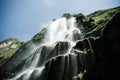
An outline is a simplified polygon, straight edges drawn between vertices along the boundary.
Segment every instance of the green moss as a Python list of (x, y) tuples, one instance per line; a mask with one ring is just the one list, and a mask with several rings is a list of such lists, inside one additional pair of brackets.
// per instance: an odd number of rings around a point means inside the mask
[(46, 32), (46, 28), (43, 28), (40, 32), (33, 37), (32, 40), (35, 41), (41, 40), (44, 36), (44, 35)]
[[(99, 38), (102, 34), (103, 29), (105, 28), (107, 23), (110, 21), (111, 21), (111, 20), (116, 13), (120, 11), (120, 7), (116, 7), (118, 8), (113, 8), (105, 10), (100, 10), (93, 13), (89, 15), (87, 15), (87, 17), (91, 17), (94, 21), (93, 20), (92, 24), (93, 22), (92, 29), (88, 31), (85, 35), (87, 36), (85, 37), (94, 37)], [(92, 25), (90, 23), (87, 25)]]
[(83, 76), (86, 72), (85, 69), (82, 73), (82, 71), (77, 75), (73, 77), (73, 80), (83, 80)]
[(76, 54), (85, 54), (86, 55), (88, 50), (86, 48), (82, 51), (75, 49), (74, 50)]
[(96, 24), (97, 24), (102, 21), (106, 20), (110, 20), (115, 14), (116, 13), (119, 11), (120, 11), (120, 7), (115, 7), (117, 8), (113, 8), (105, 10), (100, 10), (93, 13), (87, 16), (94, 18), (92, 19), (94, 19)]

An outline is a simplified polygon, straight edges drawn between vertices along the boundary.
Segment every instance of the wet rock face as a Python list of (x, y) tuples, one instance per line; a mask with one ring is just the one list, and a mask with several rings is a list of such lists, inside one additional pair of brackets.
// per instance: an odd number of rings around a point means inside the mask
[[(19, 50), (16, 51), (17, 54), (15, 54), (9, 60), (6, 61), (7, 62), (2, 65), (1, 69), (0, 69), (0, 74), (2, 77), (1, 77), (1, 80), (3, 77), (9, 77), (10, 75), (12, 75), (12, 72), (14, 72), (14, 71), (19, 71), (22, 67), (24, 65), (25, 62), (24, 60), (26, 59), (26, 57), (28, 57), (29, 56), (29, 54), (25, 54), (30, 51), (29, 50), (33, 48), (33, 45), (32, 44), (34, 43), (32, 41), (30, 41), (24, 44), (22, 47), (19, 48)], [(9, 75), (9, 76), (8, 76)]]
[(53, 47), (43, 46), (42, 49), (40, 59), (38, 65), (39, 66), (43, 64), (44, 63), (46, 62), (44, 61), (47, 61), (52, 58), (57, 56), (60, 55), (67, 53), (67, 51), (69, 48), (69, 42), (59, 42), (54, 46), (56, 47), (51, 48)]
[(62, 57), (62, 56), (57, 58), (57, 59), (54, 60), (54, 59), (50, 61), (46, 64), (46, 68), (47, 72), (46, 80), (74, 80), (74, 76), (77, 76), (80, 72), (80, 70), (85, 70), (81, 68), (84, 68), (79, 64), (77, 64), (83, 62), (83, 63), (85, 62), (79, 60), (81, 59), (77, 58), (79, 56), (77, 55), (69, 55), (67, 56)]
[[(91, 49), (92, 48), (87, 46), (91, 46), (90, 45), (87, 39), (83, 40), (85, 41), (81, 41), (77, 43), (72, 52), (74, 53), (72, 54), (63, 55), (56, 57), (54, 57), (56, 58), (49, 61), (48, 62), (46, 65), (46, 69), (45, 67), (46, 73), (46, 80), (77, 80), (82, 79), (82, 76), (88, 71), (92, 65), (94, 61), (93, 51), (92, 53)], [(87, 48), (91, 50), (86, 51), (88, 50), (84, 51), (86, 52), (82, 51), (82, 48)], [(81, 43), (84, 43), (80, 45), (82, 45), (82, 47), (79, 47), (77, 45)], [(76, 45), (78, 47), (77, 50), (76, 52)], [(84, 44), (85, 42), (85, 46)], [(81, 76), (79, 76), (80, 74)]]
[[(4, 77), (8, 76), (11, 77), (12, 72), (16, 72), (15, 73), (20, 71), (23, 67), (23, 66), (27, 67), (33, 64), (26, 64), (27, 58), (31, 57), (32, 56), (31, 61), (30, 63), (34, 62), (34, 61), (38, 55), (39, 54), (40, 54), (39, 63), (35, 66), (39, 67), (43, 65), (43, 63), (44, 65), (46, 61), (49, 61), (49, 59), (53, 58), (53, 57), (67, 53), (67, 52), (69, 48), (69, 44), (70, 46), (69, 42), (58, 42), (53, 46), (55, 47), (43, 46), (35, 50), (34, 54), (32, 55), (32, 53), (26, 54), (28, 52), (32, 52), (30, 51), (32, 48), (32, 51), (35, 45), (32, 44), (35, 44), (31, 41), (27, 43), (26, 42), (25, 46), (20, 48), (17, 52), (22, 54), (15, 54), (7, 63), (2, 66), (5, 66), (1, 68), (1, 72), (0, 75)], [(38, 79), (39, 80), (39, 78), (42, 78), (37, 76), (36, 75), (38, 71), (37, 70), (35, 71), (30, 75), (33, 75), (34, 77), (31, 76), (30, 79), (31, 80), (35, 79), (36, 80)], [(18, 79), (22, 80), (22, 79), (24, 80), (24, 77), (25, 75), (22, 76)], [(7, 65), (11, 65), (12, 66), (7, 66)]]
[[(4, 78), (8, 79), (17, 80), (109, 80), (109, 78), (113, 80), (118, 80), (114, 78), (118, 78), (117, 73), (119, 73), (119, 67), (120, 61), (119, 57), (120, 51), (120, 39), (117, 34), (120, 34), (120, 22), (119, 24), (120, 18), (120, 13), (119, 13), (114, 16), (112, 20), (111, 20), (106, 24), (98, 26), (96, 24), (97, 30), (96, 28), (92, 30), (92, 22), (94, 22), (95, 21), (89, 19), (83, 15), (76, 15), (76, 18), (71, 18), (71, 15), (67, 14), (64, 15), (62, 19), (56, 20), (52, 23), (56, 24), (57, 22), (57, 26), (52, 25), (48, 26), (49, 28), (50, 29), (45, 28), (39, 33), (33, 37), (33, 39), (24, 44), (16, 53), (16, 54), (9, 59), (4, 65), (0, 67), (0, 79), (4, 79)], [(65, 29), (65, 34), (67, 30), (67, 35), (64, 35), (64, 33), (60, 34), (56, 34), (63, 31), (62, 28)], [(49, 31), (49, 35), (48, 33), (46, 37), (46, 31)], [(86, 32), (91, 33), (87, 36), (84, 36), (88, 33)], [(52, 43), (48, 45), (47, 41), (51, 42)], [(67, 24), (71, 23), (71, 25), (67, 25), (63, 23), (67, 23)], [(58, 35), (62, 36), (59, 39)], [(100, 28), (99, 29), (100, 26), (104, 26)], [(97, 37), (95, 36), (99, 37), (101, 38), (95, 38)], [(64, 40), (63, 36), (66, 39)], [(76, 24), (75, 26), (75, 22), (77, 22)], [(101, 37), (101, 33), (102, 31), (102, 35)], [(52, 28), (55, 27), (55, 29)], [(69, 28), (72, 27), (71, 29)], [(68, 31), (70, 30), (71, 32)], [(96, 34), (93, 33), (95, 32)], [(90, 35), (93, 34), (95, 35)], [(56, 38), (57, 35), (57, 40)], [(50, 39), (51, 41), (48, 40)]]
[(99, 39), (95, 41), (93, 41), (93, 48), (95, 55), (95, 63), (90, 72), (87, 73), (89, 74), (86, 74), (85, 80), (113, 80), (118, 79), (116, 80), (120, 79), (118, 73), (119, 75), (120, 56), (120, 40), (119, 36), (120, 32), (120, 22), (119, 24), (120, 18), (120, 13), (117, 13), (109, 23), (108, 21), (108, 23), (103, 31), (103, 36)]
[(76, 46), (73, 48), (78, 49), (82, 51), (86, 48), (86, 49), (90, 49), (90, 45), (92, 44), (90, 44), (88, 39), (85, 39), (85, 40), (77, 42)]
[(120, 18), (120, 13), (119, 13), (115, 15), (111, 21), (107, 24), (105, 29), (103, 33), (104, 34), (103, 36), (103, 40), (105, 43), (104, 47), (103, 48), (102, 47), (103, 51), (101, 54), (105, 60), (105, 62), (101, 60), (101, 64), (103, 64), (106, 66), (103, 66), (103, 70), (105, 70), (104, 72), (106, 76), (104, 76), (106, 80), (107, 79), (108, 79), (108, 76), (110, 76), (109, 78), (118, 79), (119, 79), (118, 72), (119, 74), (120, 56), (120, 37), (118, 37), (120, 33), (120, 22), (119, 24)]

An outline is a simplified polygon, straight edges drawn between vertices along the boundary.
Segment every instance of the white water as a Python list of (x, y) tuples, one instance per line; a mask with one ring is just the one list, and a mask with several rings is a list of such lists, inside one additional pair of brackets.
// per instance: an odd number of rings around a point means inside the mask
[(76, 30), (79, 34), (81, 34), (80, 30), (77, 29), (76, 25), (76, 21), (74, 17), (71, 18), (67, 20), (66, 18), (61, 18), (51, 23), (47, 29), (48, 29), (47, 33), (48, 32), (46, 35), (48, 36), (46, 36), (46, 40), (49, 40), (46, 42), (48, 46), (48, 43), (50, 45), (58, 41), (68, 41), (73, 42), (73, 34)]
[(14, 77), (10, 80), (16, 80), (21, 78), (22, 76), (22, 80), (29, 80), (30, 77), (34, 71), (37, 71), (36, 75), (37, 74), (39, 76), (44, 68), (45, 66), (45, 62), (47, 61), (43, 61), (43, 64), (41, 66), (37, 66), (41, 57), (41, 53), (43, 46), (49, 46), (54, 48), (55, 44), (56, 43), (60, 41), (67, 42), (69, 42), (70, 43), (69, 48), (67, 52), (67, 54), (71, 54), (70, 52), (72, 48), (76, 43), (74, 38), (74, 34), (78, 34), (81, 35), (81, 31), (77, 28), (76, 21), (74, 17), (72, 17), (68, 19), (67, 19), (63, 17), (64, 18), (61, 18), (52, 22), (52, 23), (48, 25), (47, 29), (47, 33), (45, 33), (45, 39), (44, 37), (43, 41), (39, 47), (37, 45), (36, 47), (36, 51), (31, 54), (33, 55), (30, 55), (27, 59), (25, 64), (21, 71)]

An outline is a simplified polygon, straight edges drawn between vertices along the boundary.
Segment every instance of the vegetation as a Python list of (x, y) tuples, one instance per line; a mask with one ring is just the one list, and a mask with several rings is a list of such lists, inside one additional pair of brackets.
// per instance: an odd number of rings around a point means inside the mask
[(115, 14), (116, 13), (120, 11), (120, 7), (115, 7), (117, 8), (113, 8), (104, 10), (100, 10), (93, 13), (89, 15), (88, 16), (88, 17), (92, 17), (95, 21), (96, 24), (99, 24), (105, 21), (108, 21), (112, 19), (112, 18)]
[[(80, 14), (71, 15), (67, 13), (62, 16), (68, 18), (69, 18), (72, 16), (74, 16), (76, 18), (78, 27), (81, 23), (83, 26), (85, 31), (84, 36), (82, 39), (78, 40), (77, 41), (76, 45), (73, 48), (71, 52), (76, 54), (63, 54), (66, 53), (68, 46), (69, 48), (68, 43), (61, 42), (55, 43), (57, 44), (52, 50), (51, 48), (51, 52), (48, 55), (47, 52), (47, 51), (49, 47), (45, 46), (41, 49), (44, 51), (40, 55), (44, 57), (39, 59), (41, 61), (47, 56), (47, 62), (45, 66), (45, 70), (49, 72), (47, 72), (46, 80), (63, 80), (64, 77), (64, 80), (89, 80), (109, 80), (109, 76), (112, 79), (112, 77), (117, 78), (115, 71), (118, 71), (120, 62), (119, 53), (120, 55), (120, 39), (118, 36), (120, 33), (120, 22), (119, 24), (120, 18), (120, 7), (116, 7), (118, 8), (114, 8), (105, 10), (100, 10), (95, 12), (91, 14), (86, 16), (80, 13)], [(13, 42), (11, 45), (0, 48), (0, 59), (2, 62), (4, 61), (13, 55), (16, 50), (22, 45), (18, 40), (14, 39), (9, 39), (0, 43), (0, 44), (4, 43), (9, 44), (7, 43), (11, 41)], [(27, 45), (25, 43), (25, 45), (21, 47), (23, 51), (22, 56), (20, 55), (21, 51), (17, 57), (17, 58), (20, 57), (18, 60), (19, 63), (20, 59), (21, 58), (22, 58), (26, 52), (28, 50), (32, 48), (28, 46), (30, 46), (36, 42), (38, 42), (42, 41), (47, 30), (47, 28), (44, 28), (42, 31), (35, 35), (29, 43), (31, 44)], [(4, 76), (11, 68), (7, 68), (1, 67), (4, 74), (1, 73), (0, 75)], [(16, 55), (13, 61), (15, 64), (15, 65), (12, 65), (17, 69), (19, 69), (16, 65), (15, 61), (17, 62), (15, 58), (16, 58)], [(14, 48), (10, 47), (14, 44), (20, 46), (16, 48)], [(24, 65), (24, 60), (21, 60), (22, 63), (16, 64), (18, 65)], [(40, 53), (38, 49), (36, 53)], [(118, 79), (114, 79), (112, 80), (117, 80)], [(7, 66), (5, 65), (4, 65), (5, 67)]]
[(62, 17), (70, 18), (72, 15), (68, 13), (65, 13), (65, 15), (64, 13)]
[(45, 34), (47, 29), (45, 28), (43, 29), (42, 30), (42, 31), (35, 35), (32, 39), (34, 41), (42, 41), (40, 40), (44, 37), (44, 33)]
[(14, 38), (10, 38), (1, 42), (0, 43), (0, 63), (3, 62), (12, 56), (15, 52), (23, 43), (24, 42), (20, 42), (18, 39)]
[[(100, 10), (93, 13), (89, 15), (86, 16), (89, 17), (93, 19), (92, 24), (93, 23), (92, 27), (93, 25), (92, 30), (88, 31), (86, 35), (87, 36), (89, 36), (94, 37), (92, 36), (96, 37), (100, 37), (102, 34), (102, 32), (108, 22), (111, 21), (111, 20), (116, 13), (120, 12), (120, 7), (116, 7), (118, 8), (113, 8), (105, 10)], [(89, 24), (87, 25), (91, 25), (91, 23)]]

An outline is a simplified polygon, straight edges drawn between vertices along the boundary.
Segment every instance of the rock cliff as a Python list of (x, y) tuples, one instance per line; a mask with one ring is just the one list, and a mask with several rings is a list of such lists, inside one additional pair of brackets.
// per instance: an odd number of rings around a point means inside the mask
[[(100, 10), (86, 16), (82, 14), (81, 13), (72, 15), (67, 13), (62, 16), (62, 18), (54, 20), (54, 21), (40, 32), (34, 36), (31, 40), (22, 45), (15, 53), (12, 57), (7, 60), (4, 64), (0, 66), (0, 78), (4, 80), (8, 79), (15, 80), (114, 80), (119, 79), (120, 56), (120, 40), (119, 36), (120, 32), (120, 7), (116, 7), (118, 8), (113, 8), (105, 10)], [(10, 47), (14, 47), (16, 46), (12, 46)]]

